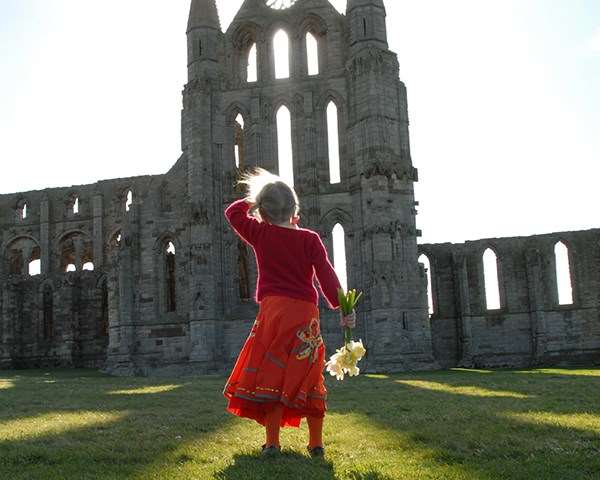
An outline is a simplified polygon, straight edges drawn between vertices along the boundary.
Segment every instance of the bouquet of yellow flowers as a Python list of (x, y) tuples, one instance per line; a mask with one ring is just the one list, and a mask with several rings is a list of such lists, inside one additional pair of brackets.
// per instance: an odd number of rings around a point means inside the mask
[(356, 290), (351, 290), (346, 293), (340, 288), (338, 292), (342, 320), (341, 324), (344, 329), (344, 346), (336, 351), (336, 352), (326, 364), (327, 371), (338, 380), (343, 380), (346, 374), (350, 376), (357, 376), (361, 372), (357, 365), (359, 361), (363, 358), (366, 352), (361, 339), (357, 342), (353, 340), (352, 332), (355, 322), (355, 308), (362, 296), (362, 292), (357, 294)]

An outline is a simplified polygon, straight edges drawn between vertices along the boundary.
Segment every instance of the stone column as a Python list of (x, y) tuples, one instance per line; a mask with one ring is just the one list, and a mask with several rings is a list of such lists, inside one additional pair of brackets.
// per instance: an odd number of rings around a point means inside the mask
[(103, 221), (103, 196), (97, 193), (93, 198), (93, 241), (94, 263), (95, 270), (102, 267), (104, 263), (104, 244)]
[(33, 251), (33, 244), (29, 243), (24, 247), (24, 248), (22, 252), (22, 271), (23, 275), (28, 275), (29, 273), (29, 265)]
[(295, 35), (290, 32), (289, 37), (290, 42), (289, 45), (290, 77), (293, 78), (299, 78), (307, 75), (306, 60), (306, 46), (305, 37), (300, 34)]
[(50, 246), (49, 207), (49, 201), (47, 197), (42, 199), (40, 209), (40, 245), (41, 267), (41, 273), (48, 276), (51, 272), (51, 254), (52, 254)]
[(536, 249), (530, 249), (525, 252), (526, 258), (527, 280), (530, 311), (532, 360), (533, 364), (539, 364), (543, 362), (546, 348), (546, 321), (545, 314), (543, 310), (544, 300), (542, 276), (542, 258), (540, 252)]
[(12, 367), (12, 347), (14, 339), (13, 328), (13, 322), (11, 321), (9, 308), (11, 297), (11, 287), (9, 283), (4, 283), (0, 291), (0, 295), (2, 295), (0, 308), (0, 330), (1, 334), (0, 351), (0, 368), (5, 369)]
[(470, 299), (468, 281), (467, 259), (464, 254), (453, 252), (452, 256), (454, 279), (454, 284), (456, 287), (456, 309), (458, 321), (458, 348), (459, 366), (467, 368), (473, 366), (472, 351), (471, 314)]
[(55, 316), (55, 321), (61, 321), (60, 327), (61, 337), (55, 342), (58, 346), (58, 357), (60, 358), (62, 366), (73, 366), (73, 354), (75, 350), (75, 324), (77, 317), (73, 311), (75, 288), (73, 277), (74, 274), (62, 275), (60, 290), (57, 291), (59, 301), (55, 302), (55, 306), (60, 305), (70, 306), (70, 308), (61, 309), (59, 314)]

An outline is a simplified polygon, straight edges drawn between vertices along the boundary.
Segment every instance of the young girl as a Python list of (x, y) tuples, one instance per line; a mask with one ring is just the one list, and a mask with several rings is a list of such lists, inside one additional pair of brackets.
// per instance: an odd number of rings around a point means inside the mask
[[(308, 450), (311, 456), (324, 456), (322, 432), (327, 392), (324, 383), (325, 348), (320, 332), (318, 293), (314, 285), (315, 273), (330, 309), (339, 308), (337, 293), (340, 283), (319, 235), (311, 230), (299, 228), (299, 203), (295, 191), (278, 177), (259, 168), (240, 182), (246, 184), (249, 190), (246, 198), (235, 202), (226, 209), (225, 216), (237, 234), (253, 247), (258, 265), (256, 300), (259, 304), (258, 316), (238, 358), (223, 392), (228, 401), (227, 412), (255, 420), (266, 427), (266, 442), (263, 446), (263, 455), (277, 455), (280, 451), (280, 427), (299, 427), (302, 418), (306, 417), (309, 429)], [(354, 315), (342, 318), (342, 325), (354, 326)]]

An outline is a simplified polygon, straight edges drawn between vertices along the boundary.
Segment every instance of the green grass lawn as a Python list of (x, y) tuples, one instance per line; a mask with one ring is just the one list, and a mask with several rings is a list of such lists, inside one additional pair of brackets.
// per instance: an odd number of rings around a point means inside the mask
[(283, 430), (284, 455), (279, 459), (261, 459), (258, 448), (263, 442), (262, 428), (253, 422), (226, 415), (221, 391), (225, 379), (216, 377), (174, 379), (115, 378), (85, 370), (0, 371), (0, 480), (117, 479), (222, 479), (303, 479), (340, 479), (363, 480), (400, 479), (514, 479), (543, 480), (600, 479), (600, 369), (592, 370), (470, 371), (361, 376), (338, 383), (328, 378), (329, 410), (325, 424), (326, 460), (312, 460), (305, 454), (307, 428)]

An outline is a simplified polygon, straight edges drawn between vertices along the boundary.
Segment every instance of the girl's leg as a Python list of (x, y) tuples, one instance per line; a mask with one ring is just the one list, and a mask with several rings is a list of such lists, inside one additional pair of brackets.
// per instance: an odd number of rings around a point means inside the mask
[(265, 421), (266, 433), (266, 446), (268, 447), (273, 446), (280, 447), (280, 426), (283, 413), (283, 406), (281, 403), (277, 403), (267, 412)]
[(323, 440), (322, 436), (324, 417), (318, 417), (308, 416), (307, 420), (309, 431), (309, 448), (323, 447)]

